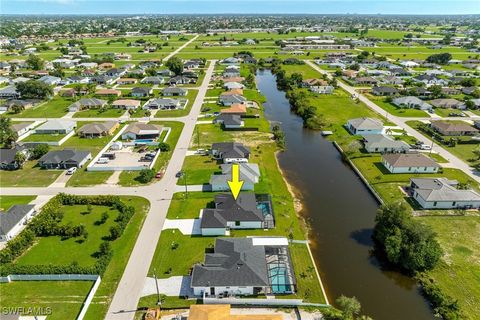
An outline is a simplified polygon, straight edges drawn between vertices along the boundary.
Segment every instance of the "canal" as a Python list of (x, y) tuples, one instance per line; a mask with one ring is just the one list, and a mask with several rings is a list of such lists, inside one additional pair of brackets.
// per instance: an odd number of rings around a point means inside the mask
[(279, 163), (289, 182), (297, 191), (303, 205), (303, 215), (311, 227), (310, 239), (314, 256), (321, 273), (322, 279), (331, 304), (341, 294), (357, 297), (361, 303), (363, 312), (377, 320), (415, 319), (420, 320), (433, 318), (430, 308), (420, 293), (415, 281), (396, 272), (383, 270), (377, 259), (371, 255), (372, 244), (371, 235), (378, 203), (351, 169), (341, 161), (341, 156), (330, 141), (324, 138), (317, 132), (304, 129), (301, 118), (292, 113), (284, 92), (277, 89), (274, 75), (268, 70), (259, 70), (257, 74), (257, 85), (262, 94), (266, 96), (265, 111), (266, 116), (270, 121), (279, 123), (286, 136), (287, 150), (279, 154)]

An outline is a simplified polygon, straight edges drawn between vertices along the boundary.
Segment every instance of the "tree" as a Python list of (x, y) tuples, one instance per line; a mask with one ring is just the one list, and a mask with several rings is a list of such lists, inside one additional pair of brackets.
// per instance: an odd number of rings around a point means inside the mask
[(167, 61), (165, 65), (167, 66), (170, 71), (172, 71), (175, 75), (179, 75), (183, 72), (184, 66), (183, 68), (183, 63), (181, 59), (175, 56), (173, 56)]
[(472, 152), (477, 158), (477, 160), (480, 160), (480, 146), (475, 147), (472, 151)]
[(434, 63), (442, 65), (446, 64), (452, 59), (452, 55), (450, 53), (446, 52), (447, 53), (433, 54), (426, 58), (426, 61), (430, 63)]
[(29, 81), (18, 83), (16, 86), (17, 91), (18, 91), (23, 99), (44, 99), (53, 95), (53, 90), (50, 86), (43, 82), (36, 80), (27, 80)]
[(144, 169), (140, 171), (138, 179), (141, 183), (147, 183), (151, 181), (154, 177), (155, 173), (154, 174), (154, 170), (150, 169)]
[(20, 168), (23, 167), (24, 162), (26, 161), (26, 157), (24, 153), (22, 152), (17, 152), (15, 155), (14, 159), (17, 164)]
[(2, 144), (7, 148), (12, 148), (18, 138), (18, 134), (11, 128), (11, 122), (10, 118), (2, 117), (0, 117), (0, 144)]
[(31, 69), (36, 70), (42, 70), (44, 67), (44, 61), (39, 56), (32, 54), (31, 53), (25, 61), (26, 63)]
[(167, 152), (171, 149), (169, 144), (164, 142), (160, 142), (158, 145), (159, 150), (163, 152)]
[(360, 314), (361, 309), (361, 305), (359, 301), (358, 301), (356, 297), (347, 297), (343, 295), (341, 295), (336, 301), (337, 304), (342, 313), (342, 319), (345, 320), (352, 320), (357, 316)]
[(48, 144), (37, 144), (32, 150), (32, 156), (30, 156), (34, 159), (38, 159), (40, 158), (47, 153), (48, 153), (49, 149), (50, 148)]
[(23, 105), (19, 104), (15, 104), (11, 106), (11, 110), (14, 114), (18, 114), (25, 110), (25, 107)]
[(110, 227), (110, 240), (114, 240), (120, 237), (122, 232), (122, 231), (119, 225), (117, 224), (113, 225), (115, 226)]
[(438, 242), (436, 239), (436, 235), (430, 227), (414, 220), (404, 205), (396, 203), (381, 206), (376, 215), (373, 237), (378, 248), (385, 252), (388, 261), (409, 273), (413, 273), (417, 271), (423, 271), (432, 269), (438, 262), (442, 255), (442, 251)]

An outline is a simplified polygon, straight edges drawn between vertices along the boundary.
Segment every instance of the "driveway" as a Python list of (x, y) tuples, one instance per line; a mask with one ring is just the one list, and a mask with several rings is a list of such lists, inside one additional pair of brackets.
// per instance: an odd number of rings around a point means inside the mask
[[(208, 184), (204, 184), (202, 185), (187, 185), (187, 192), (207, 192), (211, 191), (211, 186)], [(176, 192), (185, 192), (185, 186), (183, 185), (177, 185), (175, 191)]]
[[(174, 276), (169, 278), (163, 279), (157, 279), (158, 289), (159, 293), (168, 296), (193, 296), (193, 293), (190, 287), (191, 276)], [(157, 294), (157, 291), (155, 283), (155, 279), (151, 277), (147, 277), (145, 281), (143, 289), (141, 293), (141, 297), (150, 295)]]
[(176, 229), (180, 230), (181, 233), (185, 235), (197, 235), (201, 234), (201, 229), (200, 227), (201, 219), (165, 219), (165, 221), (162, 230), (171, 229)]

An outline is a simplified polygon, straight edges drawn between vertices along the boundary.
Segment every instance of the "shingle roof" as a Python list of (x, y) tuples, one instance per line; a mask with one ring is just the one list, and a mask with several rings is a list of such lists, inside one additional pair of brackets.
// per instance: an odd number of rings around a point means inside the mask
[(404, 154), (400, 153), (391, 153), (389, 154), (383, 154), (383, 158), (386, 162), (392, 166), (397, 168), (404, 167), (441, 167), (433, 159), (420, 153), (408, 153)]
[(445, 178), (412, 178), (410, 181), (416, 185), (415, 190), (425, 201), (480, 201), (480, 194), (472, 190), (460, 190), (455, 188), (455, 185), (457, 185), (457, 181), (452, 181)]
[(464, 122), (441, 121), (440, 121), (431, 121), (431, 123), (432, 127), (437, 128), (442, 131), (449, 132), (478, 132), (479, 130), (475, 128)]
[(232, 158), (245, 157), (249, 157), (250, 152), (249, 148), (244, 146), (243, 144), (234, 142), (219, 142), (221, 143), (216, 143), (212, 144), (212, 150), (216, 150), (220, 153), (222, 154), (222, 158)]
[(267, 265), (265, 255), (265, 246), (254, 246), (251, 238), (216, 238), (214, 253), (206, 253), (204, 264), (196, 264), (193, 269), (191, 283), (192, 287), (229, 286), (250, 286), (263, 287), (269, 285)]
[(66, 162), (74, 162), (78, 163), (82, 161), (90, 155), (90, 151), (86, 151), (71, 149), (65, 149), (63, 150), (56, 150), (50, 151), (39, 159), (38, 162), (42, 164), (45, 163), (49, 163), (58, 164)]
[(5, 212), (0, 212), (1, 219), (0, 220), (0, 234), (5, 235), (27, 215), (34, 207), (34, 205), (14, 205)]
[(92, 123), (86, 124), (79, 129), (78, 130), (79, 133), (88, 134), (100, 134), (104, 132), (107, 132), (117, 125), (117, 122), (113, 121), (106, 121), (108, 122), (98, 123)]
[(375, 129), (381, 130), (383, 128), (383, 124), (380, 120), (372, 118), (363, 117), (363, 118), (350, 119), (348, 122), (349, 122), (351, 126), (352, 126), (358, 130)]

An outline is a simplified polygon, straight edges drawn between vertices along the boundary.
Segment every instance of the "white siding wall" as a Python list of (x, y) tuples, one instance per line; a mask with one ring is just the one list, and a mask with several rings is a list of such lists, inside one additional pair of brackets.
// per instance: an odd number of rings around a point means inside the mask
[(419, 196), (417, 192), (415, 190), (414, 195), (414, 197), (417, 202), (425, 209), (445, 209), (460, 208), (464, 207), (471, 206), (474, 208), (479, 208), (480, 206), (480, 201), (458, 201), (454, 203), (455, 202), (449, 201), (439, 201), (435, 202), (431, 201), (427, 202), (423, 198)]
[(397, 167), (395, 168), (385, 161), (383, 161), (384, 166), (392, 173), (434, 173), (438, 172), (439, 167)]
[(225, 158), (224, 161), (224, 163), (248, 163), (248, 159), (244, 158)]
[(226, 235), (226, 228), (202, 228), (201, 230), (202, 236), (211, 236), (222, 235)]
[(241, 220), (240, 225), (236, 225), (234, 221), (229, 221), (226, 225), (232, 229), (258, 229), (262, 228), (262, 222), (258, 221), (242, 221)]
[[(224, 292), (228, 292), (232, 294), (241, 295), (252, 295), (255, 288), (251, 287), (215, 287), (215, 294), (217, 295)], [(194, 295), (199, 296), (203, 295), (203, 291), (210, 295), (210, 287), (193, 287)]]

